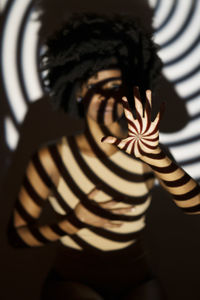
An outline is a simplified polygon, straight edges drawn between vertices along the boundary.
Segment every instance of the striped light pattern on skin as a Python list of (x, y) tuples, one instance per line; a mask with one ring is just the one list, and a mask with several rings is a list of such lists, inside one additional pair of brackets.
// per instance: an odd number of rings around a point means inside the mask
[[(172, 133), (160, 133), (160, 139), (162, 143), (169, 147), (176, 160), (184, 167), (187, 172), (197, 179), (199, 179), (200, 156), (196, 148), (200, 150), (199, 137), (200, 105), (199, 74), (199, 70), (198, 66), (200, 49), (199, 48), (199, 24), (200, 0), (194, 0), (188, 1), (182, 0), (147, 0), (154, 11), (154, 29), (155, 27), (154, 39), (160, 46), (159, 54), (164, 64), (163, 73), (174, 85), (177, 92), (182, 99), (186, 106), (190, 117), (190, 121), (182, 130)], [(24, 1), (18, 1), (14, 0), (10, 1), (2, 0), (0, 5), (0, 9), (2, 14), (2, 19), (1, 55), (2, 67), (8, 60), (7, 69), (1, 68), (1, 74), (3, 82), (3, 89), (8, 108), (8, 112), (4, 120), (4, 137), (5, 143), (10, 151), (14, 151), (17, 147), (20, 136), (20, 129), (31, 102), (36, 101), (35, 95), (43, 94), (39, 76), (36, 72), (37, 68), (37, 56), (41, 47), (38, 43), (37, 31), (39, 24), (31, 17), (35, 11), (30, 9), (33, 2), (32, 0)], [(5, 41), (8, 46), (8, 51), (3, 51)], [(196, 151), (191, 151), (192, 146)], [(9, 118), (10, 122), (8, 123), (6, 118)]]
[(164, 110), (164, 105), (162, 105), (161, 110), (157, 114), (153, 122), (151, 119), (152, 104), (151, 95), (151, 91), (149, 90), (146, 91), (146, 102), (144, 110), (143, 105), (140, 96), (138, 87), (134, 87), (134, 97), (135, 103), (136, 117), (135, 119), (129, 105), (127, 98), (125, 97), (122, 98), (122, 102), (126, 119), (128, 123), (128, 137), (124, 139), (119, 139), (113, 136), (103, 137), (102, 142), (106, 142), (111, 144), (115, 144), (119, 148), (125, 151), (129, 154), (133, 154), (134, 156), (138, 158), (142, 156), (146, 153), (151, 153), (153, 149), (157, 149), (159, 142), (159, 131), (158, 127)]

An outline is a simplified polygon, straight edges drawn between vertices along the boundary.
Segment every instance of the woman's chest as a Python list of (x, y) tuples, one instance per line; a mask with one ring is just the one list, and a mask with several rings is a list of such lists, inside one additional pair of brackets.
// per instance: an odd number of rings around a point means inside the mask
[(154, 177), (148, 166), (137, 160), (119, 151), (110, 157), (92, 157), (82, 153), (75, 147), (71, 148), (67, 143), (62, 149), (62, 152), (58, 153), (60, 157), (59, 162), (60, 176), (57, 188), (57, 195), (50, 197), (50, 201), (55, 210), (59, 213), (64, 214), (66, 213), (67, 207), (73, 209), (76, 205), (90, 194), (92, 190), (97, 189), (98, 191), (91, 199), (97, 202), (102, 202), (113, 198), (119, 202), (119, 207), (125, 207), (131, 204), (140, 205), (144, 204), (148, 197), (150, 191), (154, 184)]

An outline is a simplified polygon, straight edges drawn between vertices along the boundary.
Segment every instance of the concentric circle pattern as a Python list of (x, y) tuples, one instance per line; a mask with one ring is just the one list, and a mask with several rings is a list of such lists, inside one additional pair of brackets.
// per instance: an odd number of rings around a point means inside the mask
[[(190, 120), (186, 126), (181, 130), (171, 134), (161, 133), (161, 142), (168, 146), (179, 164), (183, 166), (186, 171), (196, 179), (200, 179), (200, 134), (199, 130), (200, 126), (200, 46), (199, 42), (200, 20), (200, 0), (193, 0), (189, 1), (181, 0), (147, 0), (154, 10), (154, 20), (153, 24), (155, 29), (154, 41), (161, 46), (159, 54), (164, 63), (164, 67), (163, 72), (166, 78), (171, 81), (180, 97), (185, 104), (189, 114)], [(29, 0), (25, 1), (12, 0), (8, 1), (3, 0), (0, 8), (3, 18), (2, 31), (0, 44), (1, 70), (1, 75), (3, 83), (3, 87), (9, 108), (9, 113), (5, 117), (4, 123), (5, 129), (5, 137), (7, 145), (11, 150), (15, 150), (19, 139), (20, 131), (20, 127), (28, 110), (30, 103), (41, 97), (43, 93), (38, 74), (38, 60), (39, 46), (37, 34), (40, 24), (36, 19), (36, 14), (33, 8), (33, 1)]]
[(165, 134), (161, 133), (161, 141), (168, 146), (179, 163), (183, 166), (185, 170), (196, 178), (200, 178), (200, 134), (199, 130), (200, 126), (200, 44), (199, 40), (200, 30), (200, 0), (187, 1), (179, 0), (170, 0), (166, 1), (162, 0), (152, 1), (149, 0), (150, 5), (154, 8), (155, 12), (153, 25), (155, 29), (154, 40), (161, 47), (159, 54), (164, 63), (164, 67), (163, 72), (166, 78), (173, 83), (177, 92), (184, 102), (190, 116), (190, 121), (182, 130), (172, 134)]

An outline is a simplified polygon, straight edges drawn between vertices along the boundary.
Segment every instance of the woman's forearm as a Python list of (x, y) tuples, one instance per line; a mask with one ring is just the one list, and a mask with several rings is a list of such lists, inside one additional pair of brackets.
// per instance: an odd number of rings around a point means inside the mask
[(200, 213), (200, 187), (197, 182), (190, 177), (187, 173), (168, 157), (166, 153), (158, 146), (158, 148), (154, 150), (152, 154), (147, 154), (141, 157), (141, 160), (149, 165), (153, 170), (156, 176), (159, 180), (164, 189), (168, 191), (172, 195), (174, 202), (175, 200), (176, 205), (183, 209), (187, 213)]
[(84, 227), (84, 224), (76, 219), (75, 215), (72, 213), (64, 219), (53, 224), (38, 225), (36, 224), (29, 224), (19, 227), (15, 227), (10, 223), (8, 232), (9, 242), (12, 246), (17, 248), (32, 247), (44, 246), (44, 245), (52, 242), (56, 242), (58, 240), (63, 236), (72, 235), (78, 232), (82, 228)]

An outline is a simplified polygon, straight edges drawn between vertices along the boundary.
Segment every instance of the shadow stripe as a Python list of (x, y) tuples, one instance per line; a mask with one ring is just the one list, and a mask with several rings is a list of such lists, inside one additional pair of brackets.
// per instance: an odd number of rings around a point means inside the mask
[(28, 107), (29, 105), (29, 100), (28, 93), (27, 93), (23, 78), (22, 64), (21, 59), (22, 46), (22, 42), (24, 37), (24, 33), (26, 29), (26, 25), (30, 12), (34, 5), (33, 1), (30, 1), (30, 3), (26, 9), (24, 16), (23, 14), (23, 19), (20, 24), (20, 27), (17, 42), (17, 66), (18, 76), (22, 93), (26, 103)]
[[(63, 178), (69, 183), (72, 191), (81, 199), (81, 203), (92, 211), (90, 201), (87, 199), (85, 195), (80, 189), (74, 181), (69, 174), (62, 161), (60, 157), (57, 149), (56, 146), (52, 145), (54, 146), (50, 146), (51, 150), (52, 153), (59, 169), (62, 174)], [(104, 236), (102, 237), (106, 236), (103, 234), (106, 233), (106, 230), (102, 229), (101, 234)], [(102, 213), (105, 214), (105, 210), (101, 208), (101, 218), (102, 216), (103, 218)], [(116, 240), (118, 236), (118, 233), (114, 233)], [(108, 212), (109, 217), (114, 215)], [(113, 219), (117, 220), (116, 216), (115, 214)], [(92, 229), (90, 228), (89, 228), (93, 233), (93, 229), (95, 227), (92, 227)], [(88, 206), (88, 202), (90, 204), (89, 208)], [(136, 215), (136, 218), (139, 218), (139, 216), (137, 217)], [(85, 227), (87, 228), (87, 223)], [(92, 208), (94, 207), (93, 205)]]
[(102, 235), (106, 238), (110, 239), (117, 242), (126, 242), (130, 241), (134, 239), (137, 239), (141, 234), (141, 232), (145, 229), (140, 230), (136, 232), (128, 233), (118, 233), (118, 236), (116, 236), (116, 234), (114, 232), (106, 230), (102, 230), (101, 228), (96, 228), (92, 230), (97, 234)]
[(191, 45), (189, 45), (189, 47), (181, 54), (173, 59), (164, 62), (164, 67), (168, 67), (169, 66), (177, 63), (181, 60), (183, 59), (194, 50), (195, 50), (196, 46), (200, 45), (199, 44), (199, 34), (197, 37)]
[[(101, 160), (101, 163), (105, 165), (109, 170), (113, 170), (111, 171), (116, 174), (122, 178), (128, 181), (135, 182), (143, 182), (151, 178), (154, 178), (154, 176), (152, 172), (148, 172), (142, 175), (135, 173), (130, 172), (120, 167), (110, 160), (105, 154), (98, 146), (95, 142), (93, 138), (90, 133), (90, 132), (87, 131), (86, 136), (88, 142), (91, 148), (99, 160)], [(105, 134), (105, 136), (109, 136), (110, 134), (110, 132), (106, 130), (102, 130)], [(72, 143), (70, 142), (74, 143), (73, 142), (70, 138), (69, 142)], [(74, 145), (72, 146), (77, 148), (77, 146)], [(131, 156), (127, 154), (127, 156), (129, 156), (130, 157)]]
[(171, 7), (169, 12), (166, 17), (160, 25), (160, 26), (155, 29), (155, 31), (156, 33), (162, 30), (167, 24), (171, 19), (173, 16), (177, 8), (178, 1), (176, 0), (174, 2), (173, 0), (173, 5)]
[(170, 142), (172, 143), (168, 142), (168, 144), (166, 141), (166, 146), (169, 147), (180, 146), (188, 144), (192, 144), (191, 143), (199, 140), (200, 138), (200, 134), (197, 134), (197, 135), (190, 138), (188, 138), (188, 137), (183, 140), (174, 142)]
[(68, 142), (73, 154), (75, 159), (81, 168), (84, 172), (84, 173), (94, 185), (102, 186), (104, 191), (109, 195), (115, 198), (117, 202), (118, 201), (122, 201), (122, 198), (124, 203), (133, 204), (142, 204), (147, 198), (149, 194), (149, 193), (139, 197), (129, 196), (117, 191), (106, 184), (106, 181), (102, 181), (88, 166), (82, 157), (77, 147), (75, 139), (73, 137), (69, 137), (71, 138), (68, 138)]
[[(91, 201), (86, 196), (77, 185), (73, 179), (72, 180), (71, 176), (63, 164), (62, 168), (64, 168), (62, 176), (65, 178), (66, 182), (70, 182), (70, 186), (72, 190), (77, 196), (80, 200), (81, 198), (81, 203), (90, 211), (98, 216), (112, 220), (132, 221), (137, 220), (141, 217), (141, 215), (135, 216), (117, 215), (109, 211), (102, 208), (97, 204), (96, 205)], [(75, 159), (78, 163), (81, 169), (84, 170), (85, 175), (88, 176), (89, 180), (93, 182), (94, 185), (99, 186), (106, 187), (106, 183), (105, 183), (101, 181), (98, 182), (98, 178), (100, 180), (92, 171), (90, 173), (90, 170), (86, 164), (81, 157), (77, 150), (74, 146), (70, 145), (71, 146), (73, 150), (73, 154)], [(125, 198), (123, 193), (119, 193), (123, 196), (119, 197), (116, 197), (115, 200), (121, 202)], [(110, 193), (111, 198), (113, 195), (112, 191), (116, 191), (115, 190), (111, 188), (109, 189)], [(54, 152), (54, 156), (57, 155)], [(60, 167), (61, 169), (61, 164), (60, 163)], [(134, 204), (133, 202), (132, 200), (132, 204)], [(141, 201), (140, 204), (142, 203)]]
[(170, 81), (174, 84), (177, 84), (181, 83), (181, 82), (186, 80), (193, 76), (200, 71), (200, 66), (198, 65), (194, 67), (194, 69), (180, 77), (176, 79)]
[(40, 242), (44, 244), (50, 243), (53, 241), (49, 240), (42, 235), (37, 227), (33, 226), (29, 225), (31, 226), (28, 226), (28, 228), (31, 234)]
[(53, 232), (60, 236), (64, 236), (69, 234), (68, 233), (61, 229), (58, 224), (54, 223), (56, 224), (52, 224), (48, 225), (52, 230)]
[(157, 0), (155, 7), (153, 8), (154, 10), (154, 14), (155, 16), (155, 12), (156, 14), (161, 4), (161, 0)]
[(159, 167), (151, 165), (152, 169), (160, 173), (170, 173), (174, 172), (178, 168), (176, 164), (172, 162), (169, 166), (165, 167)]
[(197, 1), (193, 0), (192, 4), (189, 11), (184, 23), (177, 33), (175, 33), (175, 35), (167, 41), (160, 45), (161, 50), (162, 49), (170, 45), (171, 44), (183, 34), (190, 22), (192, 18), (195, 11), (197, 5)]
[(179, 179), (178, 179), (174, 181), (170, 181), (162, 180), (165, 185), (169, 187), (178, 187), (185, 184), (191, 180), (191, 177), (186, 173), (187, 174), (183, 174), (185, 175)]
[(49, 176), (46, 172), (41, 163), (38, 156), (38, 153), (37, 153), (33, 156), (32, 161), (34, 164), (35, 168), (42, 179), (46, 184), (49, 188), (51, 188), (54, 193), (55, 196), (58, 202), (63, 209), (68, 213), (72, 211), (70, 207), (65, 201), (57, 190), (57, 188), (51, 180)]
[(177, 200), (183, 201), (191, 199), (193, 197), (198, 196), (196, 195), (200, 194), (200, 186), (198, 185), (190, 191), (184, 194), (180, 195), (176, 195), (172, 194), (174, 199)]
[(40, 196), (39, 195), (33, 187), (28, 178), (26, 177), (28, 176), (25, 176), (23, 182), (23, 186), (30, 197), (35, 203), (41, 207), (45, 204), (45, 199), (44, 199)]
[(25, 209), (22, 205), (19, 199), (17, 199), (15, 206), (15, 208), (19, 214), (26, 222), (30, 224), (31, 222), (32, 224), (35, 223), (36, 219), (37, 218), (32, 217)]
[(200, 210), (200, 204), (197, 205), (192, 207), (184, 208), (180, 208), (185, 212), (199, 212)]

